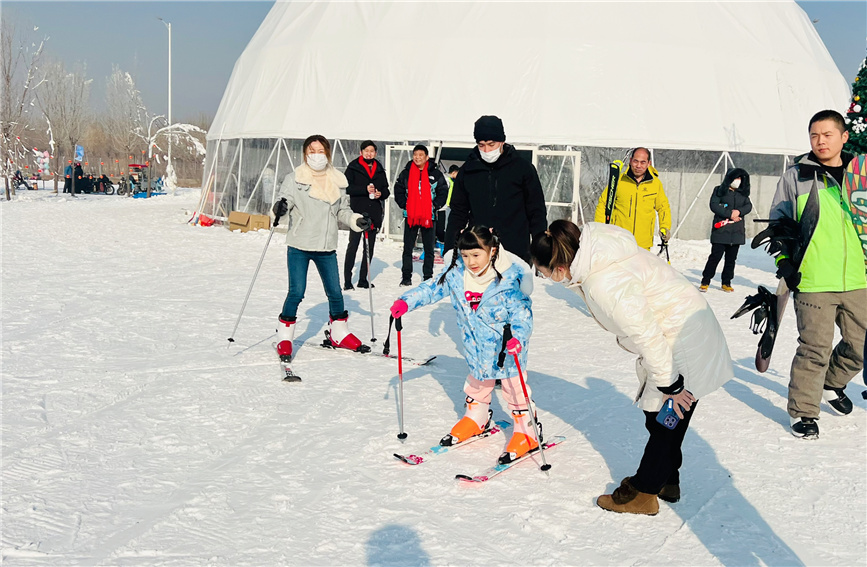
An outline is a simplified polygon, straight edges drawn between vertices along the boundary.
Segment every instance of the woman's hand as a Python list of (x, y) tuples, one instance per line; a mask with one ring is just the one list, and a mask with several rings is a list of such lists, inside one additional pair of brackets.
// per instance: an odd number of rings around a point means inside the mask
[(684, 389), (679, 393), (675, 395), (669, 395), (664, 397), (663, 402), (664, 404), (670, 397), (674, 402), (674, 410), (679, 419), (683, 419), (683, 411), (688, 411), (696, 400), (692, 394), (688, 390)]
[(373, 193), (375, 198), (376, 199), (380, 199), (382, 194), (381, 193), (379, 190), (377, 190)]

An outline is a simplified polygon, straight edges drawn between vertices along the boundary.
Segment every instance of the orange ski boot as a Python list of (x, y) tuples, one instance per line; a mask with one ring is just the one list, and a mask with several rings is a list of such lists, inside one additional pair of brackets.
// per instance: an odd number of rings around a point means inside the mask
[(539, 431), (540, 439), (537, 439), (530, 414), (528, 409), (521, 410), (513, 410), (512, 414), (515, 425), (513, 433), (504, 453), (498, 459), (498, 464), (507, 464), (520, 458), (530, 452), (538, 449), (542, 434), (542, 424), (537, 421)]
[(489, 408), (489, 404), (479, 402), (468, 396), (466, 398), (466, 411), (464, 416), (454, 425), (449, 434), (443, 437), (440, 441), (440, 446), (450, 446), (458, 444), (472, 437), (480, 434), (487, 430), (490, 426), (492, 412)]

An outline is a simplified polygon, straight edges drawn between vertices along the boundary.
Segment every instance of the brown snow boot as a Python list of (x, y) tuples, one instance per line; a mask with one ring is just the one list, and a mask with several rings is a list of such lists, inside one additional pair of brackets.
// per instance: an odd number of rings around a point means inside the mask
[(650, 515), (656, 515), (659, 510), (658, 500), (656, 495), (652, 494), (643, 493), (634, 488), (627, 477), (622, 481), (620, 486), (610, 495), (602, 495), (597, 498), (597, 505), (606, 510), (621, 513), (626, 513)]
[[(679, 484), (665, 484), (658, 494), (659, 498), (669, 503), (677, 503), (681, 496)], [(631, 480), (631, 477), (625, 477), (621, 484)]]
[(659, 498), (667, 502), (672, 503), (676, 503), (680, 500), (681, 494), (679, 485), (673, 484), (666, 484), (660, 491)]

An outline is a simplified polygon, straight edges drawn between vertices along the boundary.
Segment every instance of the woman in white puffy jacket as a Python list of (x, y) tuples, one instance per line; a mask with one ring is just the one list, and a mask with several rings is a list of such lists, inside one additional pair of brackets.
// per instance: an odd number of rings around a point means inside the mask
[[(534, 240), (531, 249), (534, 265), (543, 276), (566, 285), (581, 296), (595, 320), (605, 329), (615, 334), (619, 345), (627, 351), (639, 355), (635, 365), (640, 384), (635, 400), (646, 415), (646, 428), (651, 433), (636, 474), (625, 478), (613, 494), (599, 496), (598, 506), (611, 511), (655, 515), (658, 511), (657, 496), (671, 503), (680, 499), (679, 471), (682, 461), (681, 445), (697, 401), (718, 388), (733, 376), (731, 357), (720, 325), (701, 293), (676, 270), (652, 253), (638, 246), (631, 233), (613, 225), (589, 223), (580, 228), (569, 221), (559, 220), (551, 224), (545, 234)], [(669, 398), (679, 419), (674, 429), (669, 429), (656, 420)]]

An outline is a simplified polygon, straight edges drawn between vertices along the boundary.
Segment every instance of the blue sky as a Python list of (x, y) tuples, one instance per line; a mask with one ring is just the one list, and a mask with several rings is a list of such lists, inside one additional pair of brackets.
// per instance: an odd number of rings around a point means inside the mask
[[(3, 0), (2, 16), (39, 26), (36, 37), (49, 36), (46, 52), (70, 65), (76, 61), (87, 62), (88, 76), (94, 79), (92, 97), (96, 106), (102, 102), (105, 82), (113, 63), (133, 73), (146, 104), (153, 113), (165, 113), (167, 97), (167, 31), (158, 16), (172, 23), (173, 78), (172, 82), (173, 116), (175, 120), (190, 120), (203, 113), (213, 117), (236, 60), (272, 6), (274, 1), (122, 2), (17, 2)], [(867, 40), (867, 1), (801, 1), (797, 2), (816, 23), (814, 24), (844, 77), (851, 83), (864, 57)]]

